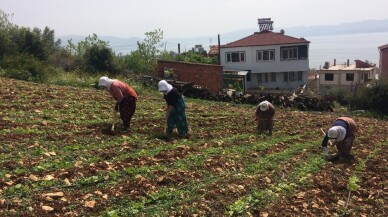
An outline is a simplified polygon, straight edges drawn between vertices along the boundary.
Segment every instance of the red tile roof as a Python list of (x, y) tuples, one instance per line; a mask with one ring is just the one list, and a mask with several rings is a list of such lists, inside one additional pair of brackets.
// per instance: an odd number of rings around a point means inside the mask
[(213, 45), (211, 46), (210, 47), (210, 51), (209, 49), (208, 55), (218, 55), (219, 54), (218, 49), (218, 45)]
[(356, 61), (355, 59), (356, 64), (356, 68), (369, 68), (373, 67), (373, 65), (357, 59)]
[(381, 46), (377, 48), (381, 49), (379, 50), (383, 50), (388, 48), (388, 44), (384, 45)]
[(270, 45), (291, 44), (309, 43), (311, 42), (303, 38), (298, 38), (287, 36), (281, 33), (275, 33), (271, 31), (263, 31), (261, 32), (255, 32), (255, 33), (251, 35), (236, 41), (221, 46), (222, 48), (239, 47), (260, 46)]

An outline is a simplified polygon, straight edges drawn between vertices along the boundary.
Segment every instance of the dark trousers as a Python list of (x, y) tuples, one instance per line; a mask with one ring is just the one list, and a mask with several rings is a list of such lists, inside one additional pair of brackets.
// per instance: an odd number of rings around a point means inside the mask
[(126, 97), (120, 102), (119, 109), (121, 120), (122, 118), (124, 128), (128, 129), (129, 127), (130, 129), (130, 122), (135, 112), (136, 108), (136, 100), (134, 97), (130, 96)]
[(337, 148), (339, 157), (346, 158), (348, 158), (350, 156), (350, 152), (354, 141), (355, 137), (354, 135), (348, 135), (344, 140), (340, 141), (338, 141), (334, 142)]
[(188, 126), (187, 119), (185, 111), (185, 101), (182, 99), (180, 99), (177, 104), (174, 108), (170, 113), (167, 119), (167, 133), (172, 133), (175, 126), (177, 127), (178, 132), (180, 136), (185, 136), (188, 132)]
[(273, 127), (273, 119), (271, 118), (269, 119), (259, 119), (257, 127), (257, 129), (259, 132), (263, 132), (268, 130), (269, 133), (272, 133)]

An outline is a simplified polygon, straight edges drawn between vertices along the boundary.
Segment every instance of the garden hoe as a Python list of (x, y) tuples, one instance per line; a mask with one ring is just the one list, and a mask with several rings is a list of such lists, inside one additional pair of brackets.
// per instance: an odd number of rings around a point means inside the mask
[[(329, 153), (327, 147), (323, 147), (324, 155), (325, 153), (325, 158), (327, 159), (331, 158), (329, 156)], [(320, 129), (324, 136), (325, 135), (326, 137), (326, 135), (325, 131), (321, 128)], [(331, 141), (328, 141), (330, 146), (332, 147), (333, 145)]]
[(112, 123), (111, 130), (114, 134), (115, 126), (116, 122), (117, 124), (117, 113), (116, 109), (113, 109), (113, 111), (112, 116), (113, 114), (112, 119)]

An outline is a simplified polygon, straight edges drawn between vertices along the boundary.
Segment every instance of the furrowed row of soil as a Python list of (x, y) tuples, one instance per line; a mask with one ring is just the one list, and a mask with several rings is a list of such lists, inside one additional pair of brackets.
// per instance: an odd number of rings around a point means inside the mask
[[(211, 204), (213, 204), (212, 202)], [(143, 161), (143, 160), (142, 159), (142, 161)], [(218, 184), (217, 185), (218, 187)]]
[[(285, 215), (298, 215), (302, 213), (305, 215), (325, 215), (330, 216), (336, 213), (344, 215), (351, 215), (360, 214), (366, 216), (370, 215), (377, 216), (383, 216), (387, 209), (386, 200), (388, 187), (387, 179), (388, 169), (386, 143), (387, 145), (388, 138), (384, 132), (387, 132), (388, 126), (386, 122), (371, 124), (377, 120), (361, 119), (358, 120), (359, 126), (365, 126), (360, 129), (357, 145), (355, 148), (357, 159), (353, 164), (335, 164), (335, 167), (331, 164), (325, 166), (312, 180), (312, 185), (307, 188), (300, 187), (296, 193), (290, 197), (283, 198), (280, 202), (271, 205), (262, 210), (263, 213), (275, 214), (273, 210), (276, 210), (276, 214)], [(349, 191), (348, 186), (348, 179), (354, 173), (358, 163), (366, 159), (366, 168), (361, 173), (361, 177), (362, 183), (359, 190), (353, 193), (350, 203), (346, 209), (346, 202)], [(371, 137), (366, 134), (367, 131), (372, 131), (377, 135), (381, 134), (382, 136)], [(373, 159), (367, 159), (374, 151), (378, 153)], [(377, 145), (378, 149), (374, 149)], [(376, 128), (377, 124), (380, 127)]]
[[(146, 162), (144, 163), (133, 163), (129, 165), (137, 166), (145, 164), (152, 164), (152, 162), (163, 163), (163, 161), (168, 160), (165, 162), (169, 162), (172, 161), (168, 159), (173, 159), (177, 158), (182, 157), (182, 153), (179, 152), (181, 152), (178, 148), (178, 153), (174, 153), (175, 150), (165, 150), (170, 153), (161, 154), (165, 151), (160, 151), (157, 155), (152, 158), (147, 157), (143, 158), (135, 158), (131, 160), (134, 162)], [(120, 165), (121, 163), (110, 162), (109, 165), (111, 167), (116, 167), (118, 166), (114, 164), (116, 164)], [(91, 174), (92, 176), (95, 170), (94, 165), (90, 167)], [(44, 175), (43, 173), (39, 174), (40, 173), (34, 173), (34, 175), (40, 176)], [(85, 166), (84, 175), (88, 174), (87, 173), (87, 166)], [(104, 169), (104, 167), (108, 167), (106, 165), (99, 169)], [(18, 176), (21, 178), (24, 176), (22, 174)], [(185, 147), (178, 147), (181, 148), (185, 149)], [(46, 171), (45, 173), (49, 172), (50, 171)], [(189, 149), (189, 147), (186, 148)]]

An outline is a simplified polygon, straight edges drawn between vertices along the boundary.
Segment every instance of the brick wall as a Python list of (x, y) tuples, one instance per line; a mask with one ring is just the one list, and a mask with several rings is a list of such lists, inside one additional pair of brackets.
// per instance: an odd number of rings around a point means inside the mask
[(157, 73), (158, 76), (163, 77), (164, 75), (164, 70), (166, 69), (173, 72), (177, 80), (187, 82), (193, 82), (194, 84), (203, 86), (209, 89), (209, 90), (213, 95), (222, 88), (222, 73), (223, 67), (220, 65), (201, 64), (193, 63), (180, 62), (170, 61), (166, 61), (158, 60)]
[(386, 49), (384, 49), (380, 51), (380, 62), (381, 78), (385, 80), (388, 80), (388, 48)]

